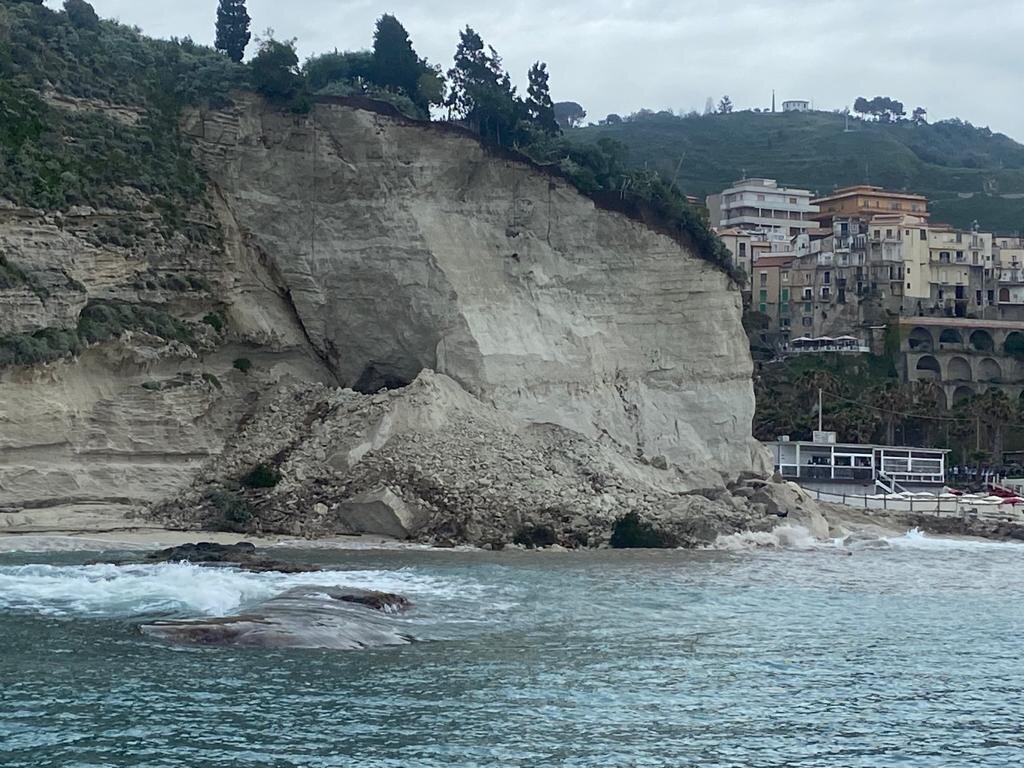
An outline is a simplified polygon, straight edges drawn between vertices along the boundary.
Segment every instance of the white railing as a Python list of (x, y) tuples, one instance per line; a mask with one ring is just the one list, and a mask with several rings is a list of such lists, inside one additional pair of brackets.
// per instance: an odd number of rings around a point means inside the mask
[(995, 521), (1024, 522), (1024, 504), (1005, 504), (1003, 499), (993, 500), (974, 497), (962, 497), (944, 498), (933, 496), (926, 497), (900, 493), (892, 494), (858, 495), (800, 487), (819, 501), (839, 504), (869, 511), (873, 511), (920, 514), (941, 517)]

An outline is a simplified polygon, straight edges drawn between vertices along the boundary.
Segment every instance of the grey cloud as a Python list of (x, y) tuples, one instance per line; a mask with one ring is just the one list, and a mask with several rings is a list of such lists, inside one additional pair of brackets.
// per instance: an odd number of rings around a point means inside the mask
[[(932, 119), (957, 116), (1024, 140), (1024, 109), (1016, 98), (1021, 68), (1018, 42), (1024, 38), (1024, 4), (1014, 0), (777, 0), (714, 2), (706, 0), (526, 0), (498, 3), (440, 0), (429, 3), (394, 0), (384, 4), (367, 0), (249, 0), (254, 32), (271, 26), (279, 37), (297, 37), (302, 54), (369, 46), (374, 19), (385, 11), (395, 13), (406, 25), (420, 54), (448, 67), (461, 28), (470, 23), (503, 56), (508, 69), (521, 85), (533, 60), (548, 61), (554, 98), (581, 102), (592, 118), (646, 108), (701, 109), (706, 98), (728, 93), (738, 108), (768, 105), (773, 87), (780, 98), (808, 98), (819, 108), (843, 108), (859, 95), (892, 95), (910, 106), (925, 105)], [(210, 43), (216, 0), (92, 0), (99, 14), (142, 27), (147, 33), (163, 37), (188, 35)]]

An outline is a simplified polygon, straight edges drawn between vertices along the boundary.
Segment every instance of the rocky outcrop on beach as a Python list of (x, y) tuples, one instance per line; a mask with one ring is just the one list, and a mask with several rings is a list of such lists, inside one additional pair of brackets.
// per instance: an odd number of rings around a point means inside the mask
[[(12, 344), (0, 354), (0, 512), (104, 504), (155, 508), (170, 525), (317, 534), (358, 530), (445, 543), (491, 544), (549, 540), (567, 546), (606, 542), (613, 521), (633, 510), (691, 544), (715, 532), (773, 516), (772, 505), (743, 495), (770, 470), (766, 454), (751, 436), (751, 363), (740, 321), (740, 295), (727, 276), (677, 241), (622, 214), (601, 209), (564, 180), (510, 156), (490, 152), (469, 134), (339, 103), (317, 103), (308, 115), (284, 114), (243, 93), (230, 108), (189, 113), (183, 127), (209, 180), (205, 203), (188, 212), (180, 231), (169, 230), (142, 190), (120, 190), (124, 210), (80, 208), (54, 213), (0, 204), (0, 246), (7, 281), (0, 286), (0, 335)], [(248, 488), (240, 479), (261, 463), (282, 477), (273, 488)]]

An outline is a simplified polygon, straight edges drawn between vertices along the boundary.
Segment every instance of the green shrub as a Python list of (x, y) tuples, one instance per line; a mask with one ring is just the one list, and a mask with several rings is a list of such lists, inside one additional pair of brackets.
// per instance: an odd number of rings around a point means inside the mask
[(258, 464), (241, 479), (242, 484), (250, 488), (271, 488), (276, 486), (280, 482), (281, 478), (280, 472), (263, 463)]
[(671, 548), (677, 546), (675, 539), (670, 535), (657, 530), (649, 523), (640, 519), (636, 513), (630, 512), (615, 521), (609, 543), (612, 548)]
[(211, 312), (203, 317), (202, 322), (212, 327), (218, 333), (222, 332), (225, 324), (223, 315), (218, 312)]
[(218, 377), (213, 374), (205, 371), (202, 375), (203, 380), (210, 384), (218, 390), (222, 390), (223, 386)]
[(224, 490), (216, 490), (206, 494), (205, 499), (218, 514), (215, 523), (229, 530), (242, 530), (254, 519), (254, 512), (252, 506), (246, 499), (235, 492)]
[(86, 346), (118, 337), (126, 330), (142, 330), (167, 340), (175, 340), (189, 345), (194, 344), (194, 335), (189, 325), (156, 308), (145, 305), (93, 300), (80, 313), (76, 329), (45, 328), (32, 334), (16, 334), (0, 337), (0, 367), (7, 365), (28, 365), (51, 361), (66, 356), (79, 354)]
[(233, 367), (241, 372), (246, 373), (251, 370), (252, 366), (251, 361), (247, 358), (238, 358), (233, 361)]

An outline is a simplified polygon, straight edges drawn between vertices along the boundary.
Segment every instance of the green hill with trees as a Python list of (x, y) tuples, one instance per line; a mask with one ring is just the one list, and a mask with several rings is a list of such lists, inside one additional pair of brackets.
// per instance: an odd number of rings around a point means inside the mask
[(610, 115), (598, 124), (573, 130), (569, 135), (580, 140), (616, 139), (629, 147), (628, 163), (666, 173), (687, 193), (702, 196), (719, 191), (743, 176), (776, 178), (780, 183), (825, 194), (840, 186), (867, 183), (924, 194), (932, 201), (933, 219), (966, 228), (976, 219), (983, 229), (1009, 234), (1024, 230), (1024, 146), (1004, 135), (957, 119), (927, 123), (922, 109), (909, 120), (885, 110), (862, 118), (832, 112), (778, 113), (745, 111), (683, 116), (643, 110), (627, 117)]

